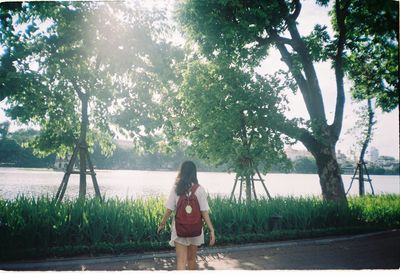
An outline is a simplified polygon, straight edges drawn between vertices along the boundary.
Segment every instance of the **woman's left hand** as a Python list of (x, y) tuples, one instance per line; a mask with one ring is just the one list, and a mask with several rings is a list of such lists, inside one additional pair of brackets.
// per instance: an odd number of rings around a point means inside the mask
[(163, 229), (164, 231), (165, 225), (166, 224), (160, 224), (157, 230), (157, 234), (160, 234)]
[(157, 234), (160, 234), (162, 230), (164, 230), (166, 224), (172, 212), (173, 211), (167, 208), (165, 211), (163, 219), (162, 219), (160, 224), (157, 230)]
[(215, 232), (214, 231), (210, 231), (210, 239), (209, 246), (214, 246), (216, 240), (215, 236)]

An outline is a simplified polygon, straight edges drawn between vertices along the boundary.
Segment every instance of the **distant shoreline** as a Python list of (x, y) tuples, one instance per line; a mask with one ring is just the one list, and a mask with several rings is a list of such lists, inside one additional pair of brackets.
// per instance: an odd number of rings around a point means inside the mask
[[(37, 171), (49, 171), (60, 172), (64, 173), (66, 171), (59, 169), (52, 168), (38, 167), (22, 167), (4, 166), (0, 166), (0, 170), (3, 169), (10, 169), (21, 170), (30, 171), (28, 170)], [(95, 168), (95, 170), (100, 171), (137, 171), (160, 172), (175, 172), (178, 170), (172, 169), (122, 169), (124, 168), (118, 169), (107, 169)], [(266, 174), (288, 174), (311, 175), (317, 175), (319, 174), (313, 173), (307, 173), (287, 172), (270, 172)], [(234, 172), (224, 171), (212, 171), (200, 170), (197, 172), (204, 173), (222, 173), (235, 174)], [(370, 172), (370, 175), (379, 176), (400, 176), (399, 174), (371, 174)], [(342, 173), (342, 175), (353, 175), (353, 173)]]

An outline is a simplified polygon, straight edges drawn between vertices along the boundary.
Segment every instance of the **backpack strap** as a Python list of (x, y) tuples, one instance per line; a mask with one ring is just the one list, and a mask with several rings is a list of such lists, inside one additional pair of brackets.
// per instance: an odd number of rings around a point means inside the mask
[(195, 184), (192, 186), (191, 193), (192, 194), (194, 194), (198, 188), (199, 186), (199, 184)]

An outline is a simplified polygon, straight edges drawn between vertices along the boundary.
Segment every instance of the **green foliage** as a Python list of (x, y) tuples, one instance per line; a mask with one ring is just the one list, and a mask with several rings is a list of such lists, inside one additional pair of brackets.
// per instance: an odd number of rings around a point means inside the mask
[(266, 79), (260, 76), (245, 72), (237, 68), (214, 64), (210, 62), (194, 61), (189, 64), (183, 75), (183, 80), (177, 95), (178, 113), (177, 118), (180, 136), (189, 141), (189, 150), (195, 153), (198, 157), (216, 165), (224, 164), (230, 169), (242, 176), (254, 175), (256, 166), (263, 172), (267, 172), (273, 164), (286, 161), (280, 134), (273, 130), (274, 125), (281, 123), (284, 98), (280, 97), (279, 93), (282, 88), (279, 81), (275, 78)]
[(15, 167), (43, 167), (47, 168), (53, 166), (55, 157), (54, 154), (44, 158), (39, 158), (33, 154), (33, 150), (29, 148), (24, 148), (25, 146), (38, 132), (32, 129), (22, 130), (12, 133), (8, 133), (8, 122), (0, 123), (0, 166)]
[(34, 139), (34, 138), (40, 134), (40, 131), (36, 130), (32, 128), (26, 128), (24, 129), (19, 129), (14, 132), (10, 133), (9, 134), (9, 138), (14, 140), (20, 145), (23, 147), (25, 147), (25, 145)]
[(154, 153), (147, 153), (141, 154), (134, 151), (133, 148), (125, 148), (118, 145), (112, 156), (103, 156), (97, 146), (95, 146), (91, 159), (98, 169), (119, 169), (142, 170), (166, 170), (177, 171), (179, 168), (182, 162), (188, 159), (192, 159), (196, 163), (197, 171), (224, 171), (225, 167), (215, 168), (200, 160), (192, 156), (192, 157), (187, 156), (182, 150), (178, 149), (173, 153), (170, 154), (158, 152)]
[(299, 173), (316, 174), (317, 172), (317, 166), (315, 160), (316, 159), (311, 158), (303, 157), (295, 160), (293, 164), (293, 169), (295, 173)]
[[(391, 110), (398, 106), (398, 27), (398, 1), (387, 1), (383, 3), (371, 1), (336, 1), (330, 13), (334, 32), (332, 39), (328, 34), (325, 26), (315, 25), (311, 34), (302, 37), (299, 32), (297, 19), (301, 12), (301, 1), (274, 0), (266, 1), (250, 1), (216, 0), (211, 1), (185, 0), (178, 7), (178, 17), (185, 34), (197, 44), (205, 57), (211, 60), (250, 71), (260, 65), (261, 61), (266, 57), (271, 46), (276, 47), (303, 97), (310, 119), (301, 124), (301, 119), (285, 120), (271, 128), (302, 142), (317, 159), (317, 163), (322, 167), (326, 161), (326, 157), (332, 158), (334, 164), (317, 171), (328, 171), (330, 180), (321, 179), (324, 175), (320, 174), (324, 198), (336, 200), (346, 200), (340, 176), (335, 171), (339, 170), (333, 153), (342, 129), (345, 98), (344, 81), (344, 71), (355, 81), (354, 89), (360, 92), (361, 96), (376, 97), (378, 104), (385, 110)], [(333, 123), (328, 125), (323, 98), (314, 64), (320, 61), (331, 61), (335, 72), (337, 97)], [(329, 0), (318, 0), (317, 5), (328, 6)], [(326, 154), (320, 152), (332, 152)], [(367, 93), (365, 87), (369, 88)]]
[(247, 233), (262, 234), (271, 230), (270, 225), (269, 218), (277, 215), (282, 217), (280, 230), (311, 230), (321, 228), (326, 228), (352, 226), (359, 226), (358, 217), (348, 210), (346, 205), (323, 201), (318, 198), (286, 198), (280, 197), (269, 201), (264, 200), (243, 204), (235, 204), (225, 199), (219, 198), (214, 199), (210, 205), (212, 212), (212, 216), (216, 232), (222, 232), (222, 235), (231, 235)]
[[(102, 243), (111, 244), (131, 242), (140, 243), (152, 242), (157, 243), (159, 238), (154, 230), (159, 218), (164, 213), (163, 200), (153, 199), (130, 201), (122, 201), (117, 199), (107, 200), (104, 204), (95, 199), (86, 200), (66, 201), (62, 204), (58, 204), (48, 197), (34, 198), (19, 197), (16, 201), (0, 201), (0, 215), (2, 235), (1, 239), (2, 247), (1, 253), (4, 258), (5, 249), (19, 250), (40, 247), (44, 249), (51, 247), (74, 246), (85, 246), (98, 245)], [(167, 237), (164, 232), (163, 238)]]
[[(164, 211), (164, 199), (159, 198), (132, 200), (107, 199), (102, 204), (98, 199), (66, 201), (58, 205), (48, 197), (30, 198), (21, 196), (12, 201), (0, 199), (0, 259), (14, 259), (56, 256), (73, 256), (84, 254), (116, 253), (166, 249), (170, 227), (159, 236), (155, 232)], [(323, 236), (327, 235), (356, 233), (400, 227), (400, 202), (398, 194), (377, 196), (350, 197), (348, 205), (323, 200), (319, 198), (277, 198), (273, 200), (263, 200), (237, 204), (220, 197), (210, 199), (211, 215), (217, 234), (218, 244), (237, 243)], [(270, 217), (281, 215), (281, 222), (278, 229), (271, 231)]]
[(9, 126), (10, 124), (7, 120), (6, 122), (0, 123), (0, 141), (1, 141), (7, 138), (9, 131)]
[(40, 158), (34, 155), (31, 149), (27, 149), (21, 148), (21, 146), (11, 139), (0, 140), (0, 166), (13, 167), (30, 167), (35, 168), (46, 167), (44, 168), (52, 167), (54, 163), (55, 157), (53, 154), (44, 158)]
[(224, 58), (229, 57), (234, 63), (241, 62), (256, 65), (266, 53), (270, 45), (260, 45), (254, 38), (265, 36), (265, 29), (275, 25), (280, 31), (284, 31), (284, 19), (286, 15), (286, 11), (282, 8), (279, 2), (274, 0), (266, 1), (248, 1), (244, 3), (238, 1), (216, 0), (204, 2), (205, 1), (181, 1), (177, 11), (183, 31), (187, 34), (195, 41), (199, 42), (199, 45), (206, 56), (212, 58), (219, 57)]
[(400, 201), (398, 196), (394, 195), (374, 196), (370, 195), (362, 198), (363, 199), (354, 198), (349, 201), (349, 206), (352, 211), (359, 213), (359, 220), (369, 224), (378, 225), (386, 224), (387, 225), (395, 228), (399, 226), (400, 220), (399, 212), (400, 206)]
[(333, 56), (334, 50), (332, 44), (331, 39), (327, 31), (327, 27), (317, 24), (312, 32), (309, 36), (303, 37), (306, 44), (310, 54), (315, 62), (324, 62)]
[(113, 150), (112, 139), (114, 135), (111, 124), (114, 128), (123, 127), (139, 146), (148, 145), (152, 137), (157, 135), (162, 119), (159, 103), (165, 90), (164, 84), (171, 80), (172, 55), (178, 56), (177, 52), (166, 40), (168, 29), (164, 15), (156, 10), (150, 11), (140, 6), (139, 2), (131, 5), (124, 3), (79, 2), (52, 2), (40, 3), (30, 2), (21, 4), (16, 10), (9, 4), (2, 4), (0, 11), (3, 16), (1, 47), (2, 47), (0, 76), (3, 83), (0, 87), (0, 94), (7, 99), (9, 106), (7, 115), (24, 123), (33, 122), (41, 127), (41, 134), (30, 143), (37, 153), (47, 155), (51, 153), (62, 155), (70, 153), (79, 133), (80, 109), (80, 100), (84, 96), (89, 96), (89, 125), (88, 142), (91, 147), (95, 142), (99, 144), (104, 154), (111, 154)]
[[(307, 93), (302, 86), (300, 74), (307, 74), (312, 62), (331, 60), (337, 64), (342, 63), (343, 58), (345, 70), (353, 81), (353, 95), (359, 99), (375, 97), (378, 105), (386, 112), (398, 107), (398, 1), (385, 1), (381, 2), (371, 1), (337, 1), (338, 8), (334, 4), (331, 13), (332, 23), (335, 33), (333, 38), (329, 37), (325, 26), (316, 24), (312, 33), (304, 37), (300, 37), (295, 26), (297, 16), (301, 6), (300, 1), (248, 1), (244, 2), (215, 0), (210, 2), (187, 0), (180, 3), (178, 10), (179, 19), (183, 30), (192, 39), (198, 43), (201, 50), (208, 58), (228, 60), (232, 63), (252, 67), (259, 65), (260, 61), (268, 54), (268, 49), (272, 44), (281, 48), (287, 45), (285, 52), (280, 50), (282, 56), (292, 74), (297, 75), (296, 82), (306, 97)], [(345, 52), (343, 56), (335, 56), (341, 48), (339, 34), (341, 30), (345, 45)], [(318, 5), (327, 6), (329, 1), (316, 1)], [(344, 26), (338, 26), (338, 19), (343, 19)], [(308, 106), (316, 109), (323, 106)], [(341, 10), (339, 15), (336, 14), (336, 9)], [(337, 81), (342, 81), (339, 73)], [(315, 120), (311, 111), (310, 116)], [(303, 42), (307, 50), (302, 47)], [(317, 128), (316, 135), (320, 134)]]
[[(147, 152), (143, 154), (135, 152), (132, 143), (128, 143), (120, 144), (114, 140), (113, 144), (116, 148), (112, 156), (103, 156), (100, 146), (95, 144), (91, 156), (92, 161), (97, 169), (120, 169), (143, 170), (157, 170), (166, 169), (176, 171), (179, 167), (181, 163), (189, 158), (182, 150), (178, 149), (174, 152), (169, 154), (160, 152), (152, 153)], [(53, 167), (56, 155), (52, 154), (46, 157), (39, 157), (33, 154), (33, 150), (26, 145), (36, 136), (39, 135), (39, 131), (32, 129), (22, 129), (15, 132), (7, 134), (6, 138), (0, 139), (0, 167), (25, 167), (48, 168)], [(194, 157), (189, 157), (195, 161), (199, 171), (219, 171), (226, 170), (225, 166), (218, 168), (213, 167)], [(0, 127), (7, 129), (7, 123), (2, 123)]]
[(375, 113), (374, 113), (372, 105), (372, 100), (367, 98), (367, 105), (362, 106), (354, 112), (358, 117), (357, 121), (355, 122), (354, 127), (351, 128), (346, 132), (351, 134), (356, 139), (356, 143), (353, 146), (354, 149), (352, 151), (358, 155), (359, 155), (359, 160), (364, 160), (364, 156), (367, 148), (369, 144), (373, 139), (373, 133), (375, 129), (374, 125), (376, 124), (376, 120), (374, 118)]
[(349, 12), (346, 19), (348, 41), (346, 46), (350, 49), (345, 60), (346, 70), (353, 83), (352, 90), (352, 94), (354, 98), (359, 100), (372, 98), (376, 98), (376, 105), (384, 111), (388, 112), (399, 106), (399, 97), (398, 90), (399, 86), (398, 71), (398, 41), (399, 33), (398, 24), (399, 14), (399, 5), (398, 1), (385, 1), (381, 2), (371, 1), (351, 1), (349, 8)]

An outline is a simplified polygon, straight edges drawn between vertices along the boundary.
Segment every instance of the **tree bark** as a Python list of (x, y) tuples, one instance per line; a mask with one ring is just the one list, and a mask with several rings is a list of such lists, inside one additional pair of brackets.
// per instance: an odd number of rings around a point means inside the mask
[(323, 146), (319, 145), (317, 150), (312, 152), (316, 160), (317, 168), (323, 197), (325, 200), (336, 201), (346, 201), (346, 197), (343, 183), (342, 179), (339, 165), (336, 158), (335, 150), (335, 146)]
[(359, 166), (359, 194), (360, 196), (364, 196), (365, 194), (365, 190), (364, 177), (363, 168), (364, 170), (364, 165), (363, 165), (364, 163), (360, 161), (358, 164)]
[(88, 124), (88, 97), (85, 93), (79, 97), (81, 101), (82, 106), (81, 121), (81, 125), (79, 143), (79, 147), (80, 169), (80, 177), (79, 194), (79, 198), (81, 199), (85, 199), (86, 193), (87, 182), (86, 181), (86, 166), (87, 162), (86, 157), (86, 150), (87, 145), (86, 143), (86, 139)]

